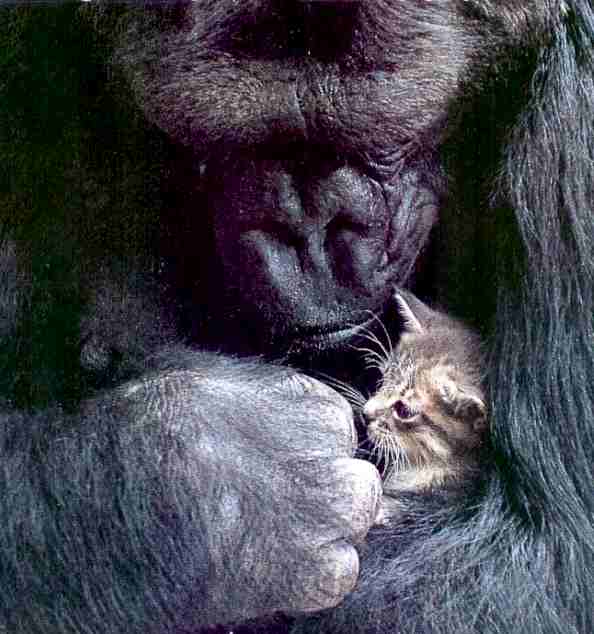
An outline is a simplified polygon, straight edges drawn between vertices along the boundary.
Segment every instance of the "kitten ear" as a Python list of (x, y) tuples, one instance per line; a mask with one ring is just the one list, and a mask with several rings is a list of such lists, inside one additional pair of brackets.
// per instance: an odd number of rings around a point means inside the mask
[(446, 378), (440, 377), (439, 384), (439, 388), (442, 398), (454, 408), (456, 415), (460, 417), (472, 425), (475, 431), (481, 431), (485, 429), (487, 425), (487, 408), (482, 394), (479, 389), (471, 386), (462, 386), (451, 380)]
[(466, 420), (471, 423), (475, 431), (483, 431), (487, 426), (487, 412), (486, 403), (478, 391), (474, 389), (466, 390), (462, 388), (459, 393), (459, 397), (457, 405), (457, 412)]
[(427, 330), (423, 325), (423, 316), (430, 310), (424, 304), (410, 293), (399, 289), (394, 292), (394, 297), (397, 303), (399, 312), (404, 321), (404, 330), (410, 333), (422, 334)]

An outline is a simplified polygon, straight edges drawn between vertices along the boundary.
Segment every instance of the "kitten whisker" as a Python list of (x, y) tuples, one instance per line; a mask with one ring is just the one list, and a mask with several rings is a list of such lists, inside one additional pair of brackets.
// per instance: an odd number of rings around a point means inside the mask
[(392, 464), (392, 452), (390, 443), (391, 439), (388, 437), (382, 436), (377, 443), (376, 447), (377, 449), (377, 463), (383, 463), (381, 474), (382, 478), (386, 475), (390, 468)]
[(361, 443), (357, 448), (357, 453), (360, 454), (364, 454), (367, 456), (372, 456), (374, 451), (369, 449), (364, 446), (365, 443)]
[(365, 395), (356, 388), (336, 378), (324, 373), (318, 373), (318, 376), (330, 387), (331, 387), (340, 393), (355, 409), (360, 410), (362, 409), (367, 399), (366, 399)]
[(399, 457), (400, 453), (398, 448), (393, 438), (390, 436), (386, 438), (387, 442), (386, 444), (387, 448), (386, 469), (388, 469), (399, 462)]
[(409, 469), (411, 465), (410, 459), (407, 453), (394, 441), (395, 446), (396, 445), (397, 456), (398, 470), (403, 471)]
[(359, 352), (364, 353), (364, 357), (366, 362), (366, 367), (374, 367), (381, 370), (382, 367), (386, 364), (388, 360), (383, 357), (376, 351), (370, 348), (366, 348), (356, 347), (355, 349)]
[(380, 448), (382, 447), (381, 438), (380, 440), (376, 440), (372, 445), (371, 450), (371, 456), (375, 457), (375, 462), (378, 463), (381, 459), (381, 453), (382, 449)]
[[(378, 315), (372, 311), (367, 311), (373, 316), (374, 320), (378, 322), (386, 338), (388, 351), (387, 349), (389, 359), (392, 358), (394, 354), (394, 348), (392, 340), (390, 335), (385, 325)], [(381, 346), (384, 348), (385, 350), (385, 346)]]
[(390, 351), (373, 332), (366, 328), (362, 330), (361, 336), (365, 339), (374, 344), (378, 346), (381, 355), (376, 352), (377, 355), (386, 362), (390, 357)]

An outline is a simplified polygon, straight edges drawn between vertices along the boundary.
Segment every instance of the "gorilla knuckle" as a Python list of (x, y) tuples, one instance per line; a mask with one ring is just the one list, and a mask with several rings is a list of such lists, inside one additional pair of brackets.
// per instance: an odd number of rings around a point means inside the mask
[(358, 553), (354, 547), (344, 542), (340, 541), (325, 547), (319, 554), (319, 567), (315, 576), (307, 577), (299, 598), (291, 608), (306, 612), (314, 612), (328, 608), (334, 607), (340, 603), (348, 593), (352, 591), (358, 578), (360, 565)]
[(325, 399), (318, 404), (316, 409), (318, 422), (316, 433), (322, 438), (330, 436), (335, 441), (338, 452), (351, 456), (357, 444), (357, 436), (352, 409), (348, 404), (338, 403), (334, 400), (330, 401)]
[(339, 513), (343, 520), (348, 532), (344, 537), (356, 542), (362, 541), (375, 521), (379, 511), (382, 495), (382, 487), (380, 475), (377, 470), (371, 463), (356, 459), (338, 459), (333, 462), (335, 488), (335, 510)]

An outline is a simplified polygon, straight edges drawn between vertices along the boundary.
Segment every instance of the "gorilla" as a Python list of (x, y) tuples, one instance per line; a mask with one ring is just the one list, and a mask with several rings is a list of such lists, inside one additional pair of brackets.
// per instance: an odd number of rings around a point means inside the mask
[[(214, 631), (446, 634), (587, 634), (594, 631), (594, 181), (594, 9), (588, 0), (189, 0), (116, 4), (98, 1), (47, 7), (24, 5), (0, 8), (0, 408), (0, 631), (28, 634), (175, 633)], [(379, 474), (361, 451), (352, 409), (332, 387), (338, 380), (365, 390), (374, 384), (359, 351), (366, 336), (397, 338), (401, 326), (390, 299), (395, 285), (404, 286), (472, 323), (486, 340), (491, 432), (481, 482), (465, 496), (410, 495), (401, 520), (388, 526), (374, 523), (383, 502)]]

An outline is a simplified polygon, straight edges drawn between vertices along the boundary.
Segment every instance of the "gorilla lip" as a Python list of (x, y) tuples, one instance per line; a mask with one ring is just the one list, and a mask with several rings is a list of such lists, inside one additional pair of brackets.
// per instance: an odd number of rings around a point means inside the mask
[(322, 347), (326, 349), (329, 347), (335, 347), (347, 341), (369, 328), (377, 318), (373, 316), (361, 323), (352, 325), (345, 328), (341, 327), (334, 329), (329, 328), (325, 329), (319, 329), (311, 334), (307, 335), (302, 334), (295, 337), (292, 346), (303, 349), (308, 348), (313, 349)]

